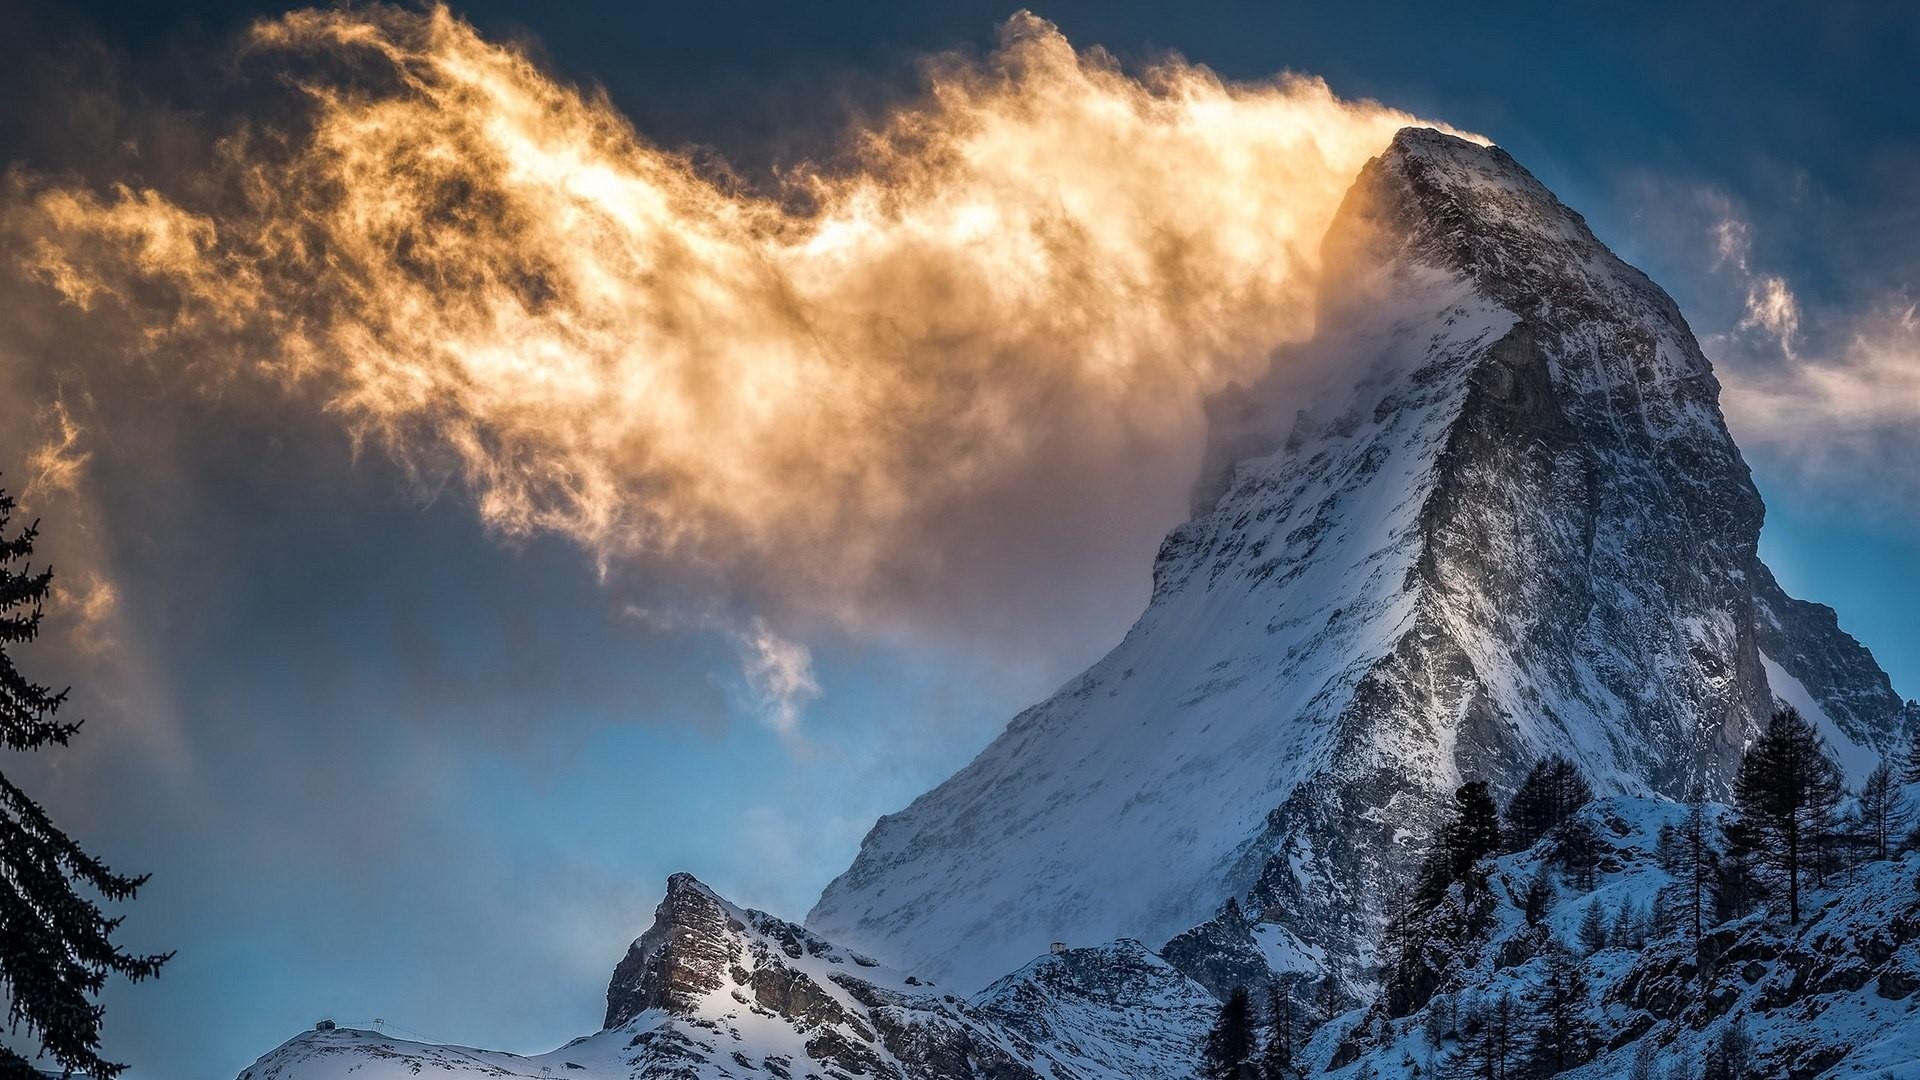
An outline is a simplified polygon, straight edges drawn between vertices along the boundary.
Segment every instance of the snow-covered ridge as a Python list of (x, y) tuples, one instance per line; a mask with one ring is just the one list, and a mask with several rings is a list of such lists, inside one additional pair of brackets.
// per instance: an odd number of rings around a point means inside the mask
[(887, 1080), (1186, 1080), (1215, 1004), (1210, 994), (1138, 942), (1127, 941), (1045, 955), (970, 1001), (918, 977), (886, 967), (766, 913), (735, 906), (687, 874), (671, 878), (653, 924), (632, 946), (609, 982), (606, 1027), (547, 1054), (529, 1057), (401, 1039), (378, 1032), (347, 1029), (305, 1032), (260, 1059), (239, 1080), (388, 1080), (482, 1076), (570, 1077), (586, 1080), (709, 1080), (755, 1076), (784, 1080), (866, 1077)]

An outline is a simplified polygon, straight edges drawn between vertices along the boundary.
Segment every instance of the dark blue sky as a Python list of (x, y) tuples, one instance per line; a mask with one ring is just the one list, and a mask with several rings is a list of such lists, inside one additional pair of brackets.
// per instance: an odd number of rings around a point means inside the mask
[[(807, 707), (804, 749), (767, 735), (725, 636), (632, 617), (681, 585), (643, 567), (599, 568), (575, 546), (553, 538), (507, 543), (483, 531), (458, 491), (426, 502), (379, 455), (359, 454), (326, 418), (259, 414), (138, 377), (93, 389), (98, 416), (152, 416), (95, 448), (90, 529), (50, 521), (49, 544), (99, 545), (116, 572), (123, 651), (103, 689), (84, 659), (58, 658), (101, 745), (27, 773), (82, 838), (119, 865), (156, 874), (126, 926), (133, 944), (180, 949), (164, 979), (109, 992), (109, 1045), (144, 1080), (230, 1075), (317, 1016), (383, 1017), (438, 1039), (542, 1050), (596, 1026), (606, 977), (673, 870), (690, 869), (733, 897), (799, 918), (870, 824), (961, 764), (1012, 715), (1110, 646), (1144, 598), (1153, 532), (1142, 531), (1099, 601), (1010, 648), (824, 633), (809, 643), (821, 696)], [(1238, 80), (1289, 69), (1322, 75), (1342, 97), (1365, 97), (1489, 135), (1589, 219), (1599, 236), (1673, 292), (1729, 385), (1786, 387), (1806, 365), (1871, 364), (1879, 385), (1920, 390), (1916, 336), (1896, 318), (1920, 284), (1920, 102), (1911, 85), (1920, 17), (1897, 5), (1491, 4), (1465, 15), (1434, 4), (1098, 4), (1037, 6), (1079, 47), (1103, 46), (1131, 64), (1174, 51)], [(755, 183), (769, 168), (820, 153), (848, 123), (914, 91), (919, 57), (945, 49), (988, 50), (1010, 4), (481, 4), (456, 7), (492, 39), (519, 39), (566, 80), (600, 84), (640, 131), (661, 144), (707, 146)], [(1770, 508), (1762, 551), (1792, 593), (1833, 605), (1909, 696), (1920, 692), (1920, 401), (1821, 412), (1842, 454), (1751, 420), (1733, 423)], [(0, 49), (0, 158), (84, 174), (105, 156), (101, 102), (244, 111), (223, 79), (221, 42), (274, 5), (33, 4), (0, 13), (19, 33)], [(1749, 289), (1769, 275), (1791, 288), (1801, 316), (1790, 342), (1750, 324)], [(1741, 259), (1716, 248), (1716, 224), (1742, 225)], [(1176, 490), (1142, 495), (1176, 508)]]

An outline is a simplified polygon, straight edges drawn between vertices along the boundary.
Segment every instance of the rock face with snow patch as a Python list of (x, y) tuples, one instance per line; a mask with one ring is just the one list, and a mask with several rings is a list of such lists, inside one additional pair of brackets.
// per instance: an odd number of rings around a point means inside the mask
[(749, 1077), (791, 1080), (867, 1077), (877, 1080), (1189, 1080), (1214, 1007), (1210, 993), (1135, 941), (1044, 956), (970, 1001), (824, 940), (794, 924), (726, 901), (688, 874), (672, 876), (653, 923), (633, 944), (610, 980), (604, 1030), (536, 1058), (408, 1041), (376, 1032), (348, 1029), (305, 1032), (258, 1060), (240, 1080), (388, 1080), (474, 1076), (569, 1076), (584, 1080), (712, 1080)]
[(819, 1073), (890, 1078), (1029, 1080), (1040, 1075), (1016, 1057), (992, 1026), (981, 1022), (965, 1002), (763, 912), (735, 907), (685, 873), (672, 877), (653, 923), (616, 967), (609, 989), (605, 1030), (622, 1032), (662, 1075), (703, 1075), (714, 1065), (799, 1077)]
[(1215, 1019), (1218, 1003), (1206, 990), (1138, 941), (1124, 940), (1101, 946), (1075, 949), (1042, 957), (1021, 970), (994, 983), (973, 1000), (978, 1014), (1006, 1035), (1016, 1048), (1031, 1048), (1056, 1077), (1188, 1078), (1195, 1073), (1200, 1041)]
[(1501, 150), (1409, 128), (1360, 175), (1324, 245), (1328, 285), (1317, 339), (1280, 357), (1293, 388), (1299, 371), (1326, 372), (1309, 407), (1272, 421), (1259, 386), (1220, 406), (1222, 445), (1268, 448), (1207, 486), (1209, 504), (1162, 545), (1149, 609), (1108, 657), (1025, 714), (957, 775), (874, 827), (853, 866), (827, 888), (808, 921), (818, 931), (964, 986), (979, 986), (1057, 938), (1167, 940), (1207, 920), (1229, 896), (1349, 973), (1367, 969), (1383, 903), (1412, 866), (1440, 799), (1464, 778), (1487, 778), (1502, 795), (1542, 753), (1569, 753), (1605, 793), (1679, 795), (1695, 783), (1722, 792), (1741, 746), (1777, 699), (1800, 702), (1853, 771), (1900, 740), (1902, 705), (1870, 655), (1820, 608), (1786, 598), (1756, 554), (1764, 507), (1718, 409), (1718, 382), (1671, 298), (1600, 244), (1582, 220)]

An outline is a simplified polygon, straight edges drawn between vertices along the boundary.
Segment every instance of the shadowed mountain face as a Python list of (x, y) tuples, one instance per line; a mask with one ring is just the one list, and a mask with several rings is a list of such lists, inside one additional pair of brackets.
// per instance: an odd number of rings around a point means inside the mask
[[(872, 830), (853, 866), (829, 886), (808, 920), (815, 930), (971, 990), (1056, 940), (1171, 939), (1239, 897), (1258, 925), (1251, 946), (1275, 972), (1367, 965), (1383, 906), (1411, 868), (1440, 799), (1465, 778), (1487, 778), (1504, 795), (1534, 759), (1552, 751), (1573, 756), (1604, 793), (1680, 795), (1695, 783), (1721, 793), (1742, 745), (1778, 699), (1810, 714), (1855, 780), (1900, 737), (1903, 707), (1871, 656), (1822, 608), (1786, 597), (1756, 555), (1764, 507), (1722, 419), (1713, 372), (1670, 297), (1597, 241), (1583, 222), (1502, 151), (1411, 128), (1363, 170), (1325, 242), (1326, 294), (1317, 338), (1277, 359), (1273, 383), (1290, 395), (1284, 421), (1268, 386), (1217, 404), (1215, 461), (1240, 460), (1205, 492), (1203, 510), (1162, 545), (1150, 607), (1113, 653), (1021, 716), (969, 766)], [(1320, 373), (1303, 409), (1302, 372)]]

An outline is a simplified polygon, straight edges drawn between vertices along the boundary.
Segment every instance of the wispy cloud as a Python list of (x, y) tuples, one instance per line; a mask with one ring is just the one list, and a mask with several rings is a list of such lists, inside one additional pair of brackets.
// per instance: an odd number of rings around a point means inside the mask
[(73, 587), (62, 586), (61, 600), (72, 605), (70, 616), (74, 624), (72, 635), (75, 645), (84, 653), (97, 653), (114, 645), (114, 627), (119, 605), (119, 591), (111, 581), (97, 573), (88, 573)]
[(625, 604), (621, 612), (628, 618), (658, 633), (697, 631), (717, 634), (729, 642), (737, 659), (747, 707), (769, 727), (798, 747), (802, 745), (800, 727), (805, 707), (821, 696), (822, 689), (815, 675), (811, 650), (806, 644), (780, 635), (764, 616), (730, 617), (710, 608), (696, 612), (676, 607), (651, 607), (639, 604)]
[(28, 481), (21, 495), (28, 500), (58, 494), (73, 494), (77, 490), (82, 472), (92, 455), (81, 446), (83, 432), (64, 400), (56, 399), (42, 408), (38, 419), (45, 434), (40, 444), (27, 454)]
[(1867, 311), (1837, 316), (1838, 327), (1823, 336), (1820, 348), (1788, 353), (1790, 363), (1771, 365), (1735, 361), (1722, 398), (1729, 422), (1745, 446), (1760, 453), (1780, 469), (1801, 480), (1818, 483), (1834, 493), (1847, 493), (1869, 508), (1913, 507), (1920, 498), (1920, 421), (1920, 308), (1910, 297), (1884, 297)]
[(1781, 475), (1826, 486), (1830, 493), (1850, 493), (1857, 501), (1887, 505), (1884, 494), (1920, 495), (1910, 462), (1920, 459), (1920, 323), (1913, 298), (1898, 293), (1875, 296), (1858, 309), (1806, 311), (1786, 275), (1758, 266), (1753, 253), (1755, 228), (1725, 196), (1708, 192), (1703, 201), (1716, 213), (1708, 228), (1716, 255), (1713, 267), (1741, 297), (1743, 314), (1729, 331), (1707, 335), (1704, 342), (1724, 372), (1723, 408), (1740, 443)]
[[(0, 201), (19, 267), (155, 368), (228, 395), (292, 386), (278, 402), (319, 406), (364, 444), (386, 449), (436, 491), (449, 479), (469, 492), (487, 525), (508, 536), (563, 534), (602, 560), (660, 560), (855, 630), (892, 635), (973, 620), (983, 642), (1036, 622), (1016, 610), (1088, 611), (1113, 592), (1103, 550), (1143, 562), (1173, 519), (1202, 439), (1201, 401), (1264, 368), (1274, 347), (1310, 331), (1319, 241), (1358, 168), (1414, 116), (1373, 103), (1338, 99), (1320, 79), (1290, 75), (1237, 84), (1177, 58), (1132, 72), (1029, 14), (1011, 18), (991, 55), (929, 59), (926, 95), (882, 112), (823, 162), (788, 169), (763, 196), (644, 140), (604, 97), (557, 81), (521, 52), (489, 41), (445, 9), (365, 8), (299, 11), (255, 26), (239, 68), (271, 73), (193, 175), (94, 185), (26, 178)], [(1066, 595), (1035, 605), (1036, 584)]]
[(821, 690), (814, 676), (811, 652), (804, 644), (788, 640), (774, 633), (764, 618), (754, 617), (744, 631), (735, 632), (734, 638), (742, 653), (743, 672), (763, 718), (777, 732), (789, 736), (797, 733), (802, 710), (810, 702), (819, 697)]
[(1746, 294), (1746, 315), (1738, 325), (1744, 330), (1759, 330), (1771, 337), (1789, 359), (1793, 358), (1800, 327), (1800, 305), (1784, 278), (1777, 275), (1766, 274), (1753, 277), (1748, 284)]
[(1721, 376), (1723, 412), (1741, 448), (1774, 482), (1799, 485), (1805, 495), (1841, 502), (1869, 514), (1903, 514), (1920, 501), (1920, 475), (1909, 464), (1920, 459), (1920, 312), (1915, 296), (1898, 285), (1811, 301), (1795, 264), (1762, 253), (1782, 246), (1739, 200), (1720, 188), (1643, 175), (1632, 184), (1637, 218), (1645, 231), (1642, 240), (1693, 275), (1690, 315), (1701, 329), (1701, 343)]
[(1716, 254), (1715, 268), (1730, 275), (1744, 288), (1745, 314), (1737, 326), (1744, 331), (1760, 331), (1775, 343), (1791, 359), (1800, 324), (1800, 305), (1785, 279), (1777, 274), (1756, 272), (1751, 264), (1753, 235), (1752, 224), (1737, 214), (1729, 199), (1717, 193), (1706, 193), (1705, 199), (1718, 215), (1709, 228)]

